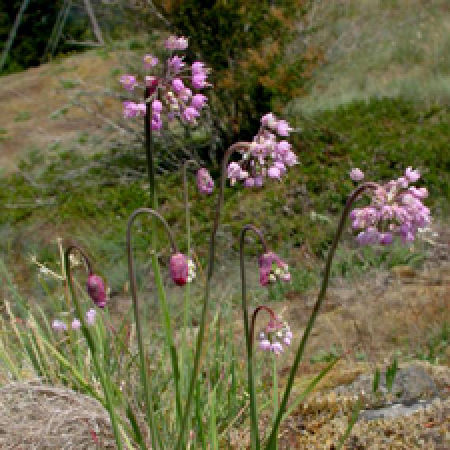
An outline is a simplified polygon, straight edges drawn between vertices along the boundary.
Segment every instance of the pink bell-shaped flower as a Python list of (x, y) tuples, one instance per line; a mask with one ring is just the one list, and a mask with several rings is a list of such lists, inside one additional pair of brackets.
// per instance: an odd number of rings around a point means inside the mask
[(101, 308), (104, 308), (106, 304), (106, 291), (104, 283), (100, 276), (94, 274), (90, 274), (87, 281), (87, 291), (90, 297), (97, 306)]
[(188, 280), (189, 272), (188, 261), (185, 255), (180, 253), (176, 253), (171, 256), (169, 265), (169, 269), (170, 275), (175, 284), (179, 286), (182, 286), (186, 284)]

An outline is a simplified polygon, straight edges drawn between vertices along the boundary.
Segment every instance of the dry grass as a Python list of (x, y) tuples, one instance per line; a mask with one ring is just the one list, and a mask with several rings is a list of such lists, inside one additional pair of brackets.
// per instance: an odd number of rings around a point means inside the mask
[(39, 380), (27, 382), (18, 382), (7, 385), (0, 389), (0, 448), (5, 449), (25, 450), (34, 449), (94, 449), (99, 448), (112, 449), (116, 447), (110, 426), (109, 416), (106, 410), (94, 399), (62, 387), (51, 386), (42, 384)]

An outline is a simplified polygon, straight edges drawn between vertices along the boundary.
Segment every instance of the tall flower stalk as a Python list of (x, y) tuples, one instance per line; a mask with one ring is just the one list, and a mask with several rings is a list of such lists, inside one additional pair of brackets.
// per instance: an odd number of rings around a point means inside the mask
[(283, 415), (286, 410), (288, 400), (292, 389), (295, 376), (303, 355), (305, 347), (325, 297), (326, 291), (328, 286), (333, 258), (344, 229), (346, 221), (350, 213), (353, 204), (363, 192), (369, 189), (376, 190), (380, 185), (370, 182), (365, 182), (358, 187), (351, 195), (348, 200), (340, 219), (337, 230), (332, 243), (327, 259), (323, 278), (319, 294), (297, 350), (293, 365), (291, 369), (278, 412), (272, 427), (272, 429), (265, 448), (267, 450), (276, 450), (278, 428)]
[(89, 277), (87, 287), (89, 295), (99, 307), (104, 307), (105, 294), (104, 289), (103, 282), (98, 276), (93, 273), (91, 264), (89, 259), (83, 250), (75, 244), (71, 244), (66, 249), (64, 253), (64, 259), (65, 273), (69, 290), (75, 309), (78, 319), (81, 323), (81, 328), (90, 349), (91, 354), (95, 369), (99, 378), (104, 392), (106, 405), (109, 413), (117, 448), (121, 450), (122, 446), (117, 419), (113, 403), (113, 397), (110, 388), (110, 381), (102, 367), (99, 360), (95, 343), (88, 326), (80, 304), (76, 295), (71, 273), (70, 257), (71, 253), (75, 250), (79, 252), (86, 264)]
[[(221, 165), (221, 175), (217, 202), (210, 239), (208, 270), (206, 279), (204, 296), (194, 359), (194, 363), (191, 375), (187, 399), (180, 432), (175, 449), (181, 450), (181, 444), (185, 434), (196, 382), (200, 365), (200, 357), (204, 338), (206, 317), (208, 311), (211, 281), (214, 269), (215, 251), (215, 240), (219, 224), (221, 210), (224, 199), (224, 194), (226, 179), (230, 179), (232, 184), (237, 180), (245, 180), (251, 175), (258, 180), (257, 184), (246, 187), (261, 186), (263, 182), (263, 177), (267, 175), (271, 178), (266, 167), (269, 161), (276, 162), (278, 153), (287, 159), (286, 164), (291, 165), (297, 164), (296, 155), (290, 150), (290, 146), (277, 141), (275, 136), (267, 130), (268, 127), (279, 128), (278, 135), (285, 136), (291, 130), (286, 121), (277, 121), (274, 115), (270, 115), (270, 122), (266, 116), (262, 117), (260, 129), (252, 142), (238, 142), (230, 146), (225, 153)], [(228, 163), (231, 156), (234, 152), (240, 152), (242, 156), (241, 164)], [(279, 179), (286, 170), (284, 165), (284, 170), (277, 173), (275, 178)], [(250, 172), (244, 169), (248, 164)]]
[(248, 309), (246, 297), (246, 282), (245, 273), (244, 252), (245, 236), (247, 231), (251, 231), (257, 235), (263, 248), (263, 252), (267, 254), (267, 244), (261, 231), (252, 225), (245, 225), (241, 232), (240, 241), (240, 268), (241, 278), (242, 300), (242, 308), (247, 355), (248, 386), (249, 390), (250, 400), (251, 436), (252, 442), (252, 446), (255, 450), (259, 450), (260, 446), (260, 441), (257, 417), (256, 400), (254, 385), (252, 348), (252, 333), (250, 333), (248, 314)]
[[(153, 403), (150, 394), (149, 383), (146, 365), (146, 358), (144, 349), (137, 291), (136, 279), (134, 267), (133, 253), (131, 244), (132, 236), (132, 227), (134, 222), (137, 217), (144, 214), (148, 215), (157, 220), (163, 225), (168, 236), (171, 247), (172, 255), (170, 261), (170, 270), (171, 276), (175, 283), (179, 285), (183, 285), (187, 282), (188, 274), (188, 267), (187, 260), (183, 255), (178, 252), (172, 233), (168, 224), (165, 220), (159, 213), (152, 209), (146, 208), (141, 208), (134, 211), (129, 218), (127, 226), (126, 243), (130, 283), (138, 344), (138, 348), (140, 356), (141, 376), (145, 397), (147, 418), (150, 428), (153, 448), (157, 448), (157, 440), (156, 427), (153, 409)], [(160, 269), (153, 248), (153, 256), (152, 260), (156, 283), (163, 316), (163, 321), (167, 346), (168, 346), (170, 355), (175, 387), (175, 397), (177, 421), (180, 427), (182, 415), (182, 410), (179, 381), (180, 377), (177, 354), (174, 343), (169, 310), (166, 298)]]

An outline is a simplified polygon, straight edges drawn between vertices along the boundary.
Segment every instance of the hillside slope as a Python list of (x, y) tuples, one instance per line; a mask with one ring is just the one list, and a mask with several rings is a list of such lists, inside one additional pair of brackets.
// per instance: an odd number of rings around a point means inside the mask
[(290, 107), (294, 110), (309, 113), (319, 110), (332, 108), (356, 99), (366, 99), (372, 96), (395, 96), (402, 95), (408, 98), (426, 101), (450, 101), (450, 3), (446, 0), (341, 0), (335, 1), (317, 0), (308, 16), (306, 27), (315, 30), (307, 35), (302, 44), (296, 43), (292, 51), (299, 51), (304, 45), (318, 47), (323, 51), (324, 64), (317, 69), (304, 98), (292, 100)]

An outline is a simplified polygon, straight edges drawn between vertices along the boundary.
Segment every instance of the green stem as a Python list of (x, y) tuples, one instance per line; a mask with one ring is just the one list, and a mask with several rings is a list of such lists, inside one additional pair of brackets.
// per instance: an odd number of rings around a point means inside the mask
[(205, 330), (205, 325), (208, 308), (210, 292), (210, 284), (214, 268), (215, 246), (215, 240), (220, 218), (220, 213), (222, 205), (226, 178), (227, 163), (232, 153), (237, 150), (246, 148), (250, 145), (245, 142), (238, 142), (229, 147), (224, 156), (222, 163), (221, 179), (217, 205), (210, 240), (209, 262), (204, 294), (203, 303), (194, 359), (194, 364), (190, 380), (188, 394), (180, 432), (175, 449), (180, 450), (184, 436), (187, 424), (194, 392), (195, 385), (200, 365), (200, 358), (202, 349)]
[(89, 273), (92, 274), (90, 262), (85, 253), (76, 245), (70, 245), (65, 251), (64, 256), (64, 260), (67, 280), (70, 293), (75, 307), (76, 313), (81, 323), (82, 331), (89, 346), (96, 371), (101, 383), (104, 393), (107, 407), (109, 412), (114, 435), (118, 449), (122, 450), (122, 442), (120, 436), (117, 420), (115, 413), (108, 379), (100, 364), (96, 350), (94, 341), (87, 325), (85, 319), (81, 306), (77, 298), (73, 284), (71, 275), (70, 258), (70, 254), (72, 250), (78, 250), (87, 264)]
[[(275, 421), (278, 410), (278, 383), (277, 374), (276, 355), (272, 353), (273, 365), (273, 420)], [(275, 439), (275, 450), (278, 448), (276, 436)]]
[(247, 301), (246, 298), (246, 281), (245, 274), (244, 253), (245, 235), (247, 231), (252, 231), (258, 236), (262, 244), (264, 253), (267, 253), (267, 245), (261, 231), (252, 225), (247, 225), (242, 228), (240, 239), (240, 266), (241, 276), (242, 298), (242, 307), (244, 326), (244, 331), (246, 343), (247, 357), (248, 381), (248, 387), (250, 398), (251, 435), (252, 439), (252, 446), (255, 450), (259, 450), (260, 446), (260, 441), (257, 417), (256, 402), (256, 398), (254, 385), (253, 368), (252, 344), (253, 340), (253, 333), (250, 333), (249, 326)]
[(293, 365), (290, 372), (280, 407), (265, 449), (268, 450), (273, 450), (276, 442), (276, 438), (280, 422), (287, 405), (287, 403), (293, 384), (297, 369), (302, 358), (306, 344), (324, 299), (329, 280), (333, 258), (339, 241), (343, 232), (346, 220), (350, 212), (353, 202), (367, 189), (378, 189), (378, 184), (368, 182), (362, 184), (352, 193), (347, 202), (343, 212), (327, 258), (323, 280), (319, 294), (299, 345)]
[[(126, 239), (130, 283), (136, 327), (138, 346), (140, 356), (141, 376), (145, 396), (147, 413), (147, 418), (150, 427), (152, 439), (152, 445), (156, 450), (156, 432), (152, 401), (150, 395), (148, 377), (146, 367), (146, 361), (142, 337), (142, 330), (140, 320), (135, 271), (134, 272), (133, 254), (131, 245), (132, 229), (135, 218), (141, 214), (148, 214), (157, 219), (163, 224), (168, 235), (171, 247), (173, 253), (177, 253), (177, 248), (169, 226), (163, 217), (153, 209), (145, 208), (140, 208), (133, 212), (128, 221)], [(173, 341), (173, 336), (171, 328), (169, 310), (167, 304), (158, 262), (156, 258), (152, 258), (153, 267), (164, 318), (164, 323), (166, 335), (166, 340), (170, 350), (173, 373), (175, 382), (177, 415), (180, 423), (182, 414), (179, 386), (179, 373), (176, 352)]]

